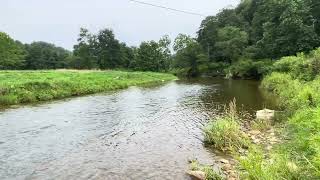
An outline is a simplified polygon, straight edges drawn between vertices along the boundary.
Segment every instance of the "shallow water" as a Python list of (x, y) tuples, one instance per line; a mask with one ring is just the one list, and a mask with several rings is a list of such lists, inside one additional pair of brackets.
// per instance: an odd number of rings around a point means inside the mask
[(198, 159), (201, 163), (213, 164), (214, 153), (204, 147), (202, 142), (203, 138), (201, 129), (205, 123), (219, 111), (219, 107), (236, 97), (238, 106), (250, 112), (266, 107), (272, 108), (274, 103), (266, 98), (258, 87), (260, 83), (253, 81), (237, 81), (218, 79), (198, 79), (196, 80), (181, 80), (154, 87), (132, 87), (125, 90), (75, 98), (38, 105), (32, 105), (10, 109), (0, 111), (0, 179), (114, 179), (188, 179), (184, 172), (188, 169), (188, 159)]

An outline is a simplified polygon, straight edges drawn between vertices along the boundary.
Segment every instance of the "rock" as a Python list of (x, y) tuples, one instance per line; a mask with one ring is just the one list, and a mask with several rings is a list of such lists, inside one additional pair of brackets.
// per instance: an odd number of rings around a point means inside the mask
[(188, 171), (187, 174), (193, 178), (191, 179), (200, 180), (205, 180), (206, 178), (206, 176), (205, 172), (201, 171)]
[(270, 142), (274, 142), (274, 143), (278, 142), (278, 139), (274, 137), (270, 138), (272, 139), (269, 139)]
[(219, 160), (221, 163), (228, 164), (229, 164), (229, 161), (226, 159), (221, 159)]
[(275, 136), (275, 133), (273, 132), (269, 134), (271, 135), (269, 136)]
[(260, 143), (260, 140), (258, 139), (253, 139), (253, 143), (258, 144)]
[(261, 133), (259, 130), (252, 130), (248, 132), (248, 134), (255, 135), (257, 135)]
[(266, 150), (270, 151), (272, 148), (271, 144), (270, 146), (269, 144), (266, 148)]
[(257, 110), (256, 117), (257, 119), (264, 120), (270, 120), (274, 119), (275, 113), (275, 111), (273, 110), (266, 109), (258, 111)]
[(229, 164), (226, 164), (221, 168), (225, 171), (230, 171), (232, 168), (233, 167)]

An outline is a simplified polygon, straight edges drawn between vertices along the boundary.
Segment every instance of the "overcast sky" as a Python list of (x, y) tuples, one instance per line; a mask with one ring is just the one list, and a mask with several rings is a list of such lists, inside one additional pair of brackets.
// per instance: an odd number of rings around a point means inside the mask
[[(182, 33), (188, 34), (194, 36), (201, 22), (204, 18), (203, 17), (174, 12), (158, 8), (135, 3), (128, 0), (1, 0), (0, 13), (0, 31), (4, 31), (12, 37), (25, 43), (29, 43), (33, 41), (43, 41), (50, 42), (62, 47), (72, 50), (78, 36), (80, 26), (87, 28), (92, 32), (96, 32), (100, 29), (105, 28), (109, 28), (113, 29), (117, 39), (130, 45), (137, 45), (142, 41), (153, 40), (157, 40), (163, 35), (167, 34), (173, 39), (177, 34)], [(193, 12), (208, 15), (213, 15), (219, 12), (220, 9), (230, 6), (234, 6), (238, 4), (240, 0), (139, 0), (145, 2)]]

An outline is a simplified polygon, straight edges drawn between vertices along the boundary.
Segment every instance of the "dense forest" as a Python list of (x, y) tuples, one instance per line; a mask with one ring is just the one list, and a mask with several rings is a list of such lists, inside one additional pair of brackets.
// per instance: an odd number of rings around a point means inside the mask
[(116, 39), (112, 29), (102, 29), (96, 35), (81, 27), (77, 42), (72, 52), (45, 42), (34, 42), (30, 44), (24, 44), (14, 40), (4, 33), (0, 32), (0, 69), (54, 69), (63, 68), (86, 69), (123, 69), (145, 71), (170, 71), (177, 74), (193, 76), (202, 74), (209, 75), (225, 75), (236, 78), (259, 78), (270, 71), (269, 67), (276, 60), (284, 56), (295, 55), (299, 52), (308, 52), (320, 46), (320, 2), (316, 0), (242, 0), (238, 7), (224, 9), (216, 15), (207, 17), (203, 20), (195, 38), (179, 33), (171, 48), (171, 41), (168, 36), (164, 36), (158, 41), (143, 42), (137, 47), (130, 47)]

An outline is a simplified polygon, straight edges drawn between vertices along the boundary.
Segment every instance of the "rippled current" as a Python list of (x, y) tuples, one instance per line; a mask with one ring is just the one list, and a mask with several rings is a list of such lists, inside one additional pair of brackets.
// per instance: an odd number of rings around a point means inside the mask
[(185, 173), (188, 168), (188, 159), (197, 159), (204, 163), (212, 164), (214, 155), (211, 151), (203, 146), (203, 139), (202, 130), (204, 124), (217, 113), (219, 105), (225, 104), (235, 97), (239, 106), (251, 112), (260, 108), (273, 105), (263, 96), (258, 87), (260, 83), (252, 81), (233, 81), (217, 79), (194, 80), (170, 82), (157, 87), (134, 87), (124, 90), (51, 102), (43, 104), (23, 106), (4, 110), (0, 110), (0, 179), (63, 179), (67, 180), (74, 179), (158, 179), (188, 179)]

